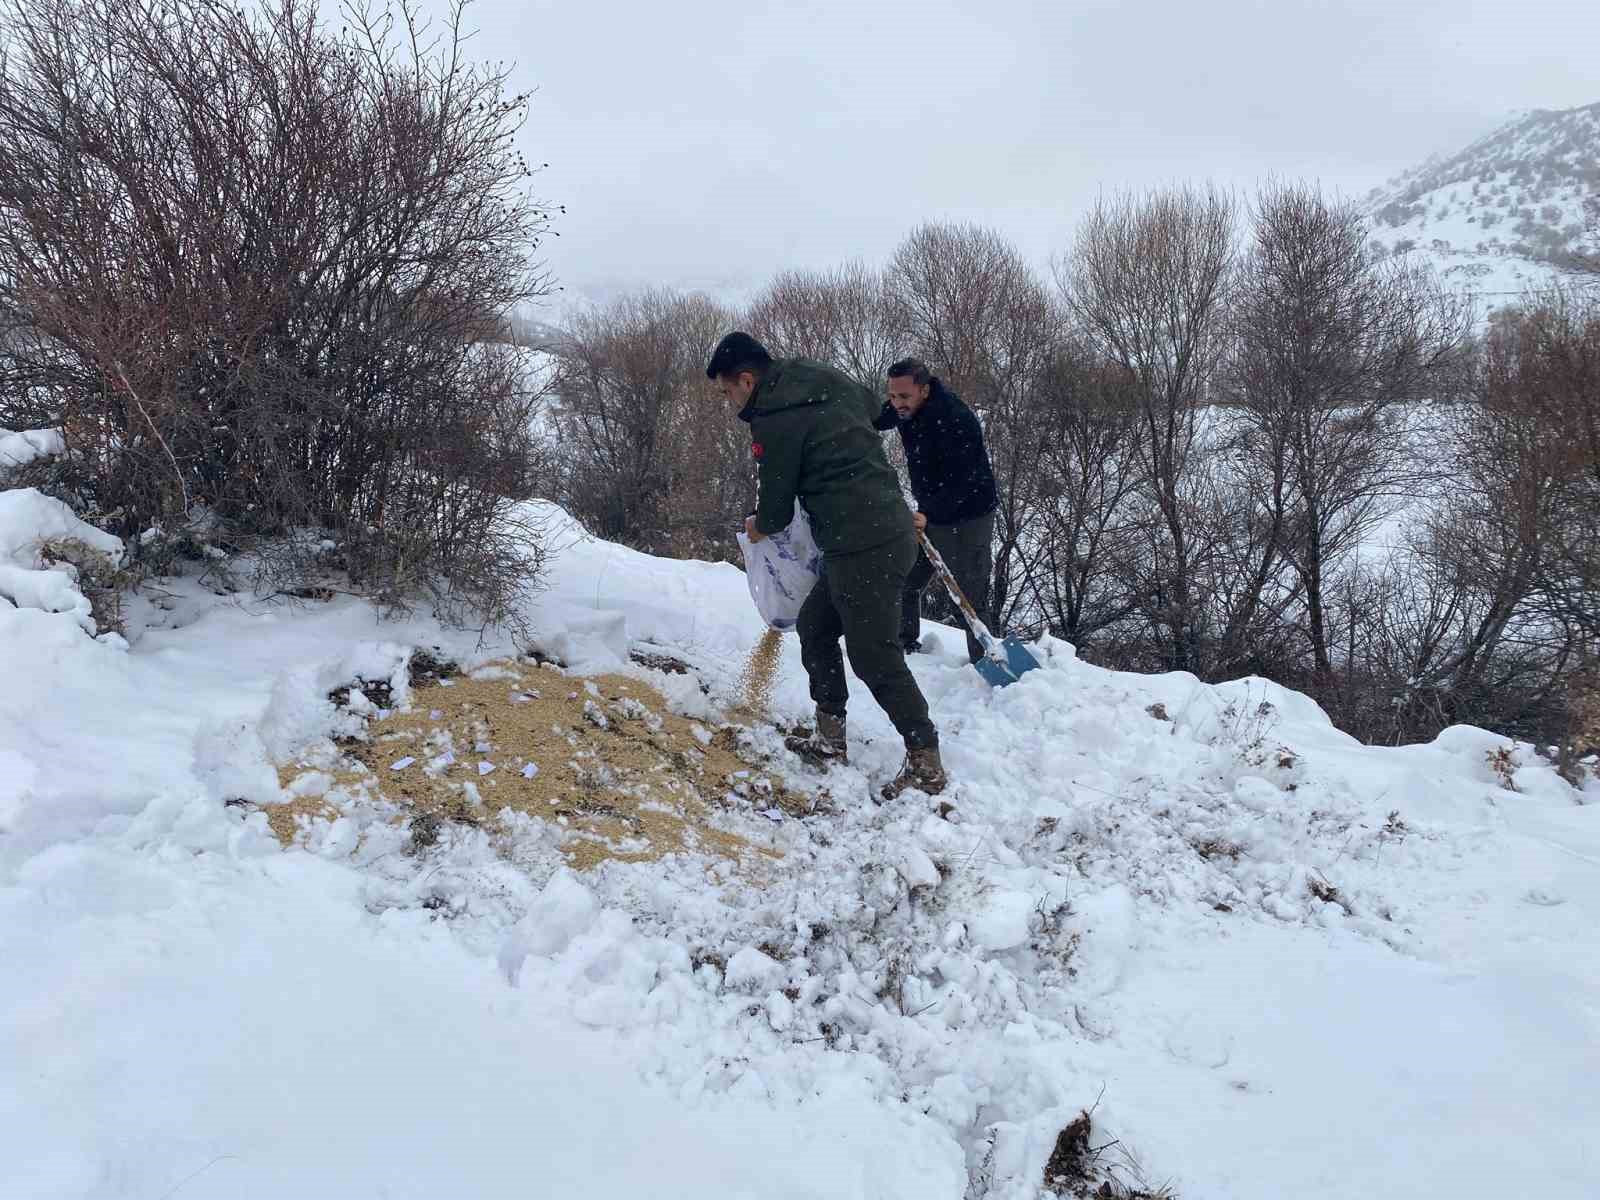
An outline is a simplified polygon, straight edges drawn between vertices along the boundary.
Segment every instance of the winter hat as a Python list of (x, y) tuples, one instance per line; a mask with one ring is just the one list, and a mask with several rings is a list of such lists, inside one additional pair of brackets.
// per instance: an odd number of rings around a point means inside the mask
[(706, 368), (707, 377), (714, 380), (725, 374), (743, 369), (763, 369), (772, 362), (771, 355), (763, 345), (749, 334), (742, 331), (734, 331), (723, 337), (717, 346)]

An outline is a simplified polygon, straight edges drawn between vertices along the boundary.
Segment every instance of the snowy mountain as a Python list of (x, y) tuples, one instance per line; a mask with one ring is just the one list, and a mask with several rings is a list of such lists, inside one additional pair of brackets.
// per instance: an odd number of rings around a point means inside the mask
[(0, 1147), (9, 1195), (39, 1200), (325, 1196), (1032, 1200), (1142, 1180), (1189, 1200), (1337, 1200), (1358, 1196), (1592, 1197), (1600, 1063), (1600, 783), (1575, 792), (1532, 749), (1479, 729), (1451, 728), (1428, 746), (1364, 747), (1336, 730), (1311, 700), (1257, 679), (1210, 687), (1185, 674), (1125, 675), (1079, 661), (1067, 643), (1041, 642), (1044, 669), (993, 692), (969, 669), (954, 631), (929, 629), (913, 666), (943, 734), (953, 812), (913, 791), (879, 808), (870, 792), (900, 761), (894, 730), (853, 680), (851, 764), (818, 776), (785, 753), (777, 728), (809, 707), (796, 644), (784, 638), (762, 712), (753, 712), (747, 664), (763, 630), (735, 567), (656, 559), (590, 538), (554, 509), (529, 510), (552, 547), (549, 585), (529, 611), (542, 663), (509, 636), (447, 629), (422, 616), (390, 622), (349, 594), (287, 606), (174, 580), (127, 607), (127, 639), (103, 632), (50, 548), (75, 538), (114, 558), (120, 548), (36, 491), (0, 495), (0, 1066)]
[(1374, 242), (1390, 252), (1415, 251), (1431, 258), (1446, 280), (1460, 290), (1479, 295), (1486, 310), (1515, 300), (1515, 294), (1544, 287), (1561, 277), (1573, 254), (1585, 250), (1593, 221), (1587, 206), (1600, 198), (1600, 107), (1600, 103), (1567, 110), (1537, 110), (1517, 116), (1455, 154), (1434, 157), (1370, 193), (1363, 204), (1373, 220)]

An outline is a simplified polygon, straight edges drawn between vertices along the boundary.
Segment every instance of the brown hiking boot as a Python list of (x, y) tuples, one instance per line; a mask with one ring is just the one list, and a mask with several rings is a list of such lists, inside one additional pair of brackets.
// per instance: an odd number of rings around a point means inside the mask
[(818, 709), (816, 715), (816, 726), (813, 732), (786, 737), (785, 747), (813, 766), (825, 769), (830, 765), (848, 763), (845, 717)]
[(906, 790), (917, 789), (931, 796), (941, 794), (948, 784), (948, 776), (943, 766), (938, 746), (908, 750), (906, 761), (896, 778), (880, 790), (884, 801), (893, 800)]

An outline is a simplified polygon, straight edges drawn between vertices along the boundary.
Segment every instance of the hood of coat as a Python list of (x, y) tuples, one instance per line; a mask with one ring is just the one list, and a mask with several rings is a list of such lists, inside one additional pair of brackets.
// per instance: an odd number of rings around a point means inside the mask
[[(835, 398), (831, 383), (826, 377), (826, 367), (805, 358), (776, 359), (765, 373), (738, 417), (747, 424), (757, 415), (765, 416), (792, 409), (830, 404)], [(816, 386), (806, 386), (814, 381)]]

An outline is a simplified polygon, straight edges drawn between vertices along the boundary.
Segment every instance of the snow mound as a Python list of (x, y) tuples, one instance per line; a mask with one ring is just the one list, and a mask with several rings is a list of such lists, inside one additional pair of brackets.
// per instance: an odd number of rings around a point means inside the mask
[(53, 429), (32, 430), (13, 432), (0, 428), (0, 471), (26, 466), (41, 458), (57, 456), (64, 452), (64, 440), (60, 431)]
[(68, 617), (92, 637), (97, 631), (90, 602), (77, 586), (77, 568), (66, 562), (51, 562), (43, 552), (52, 545), (75, 543), (102, 557), (113, 567), (121, 565), (124, 549), (121, 540), (78, 519), (65, 503), (31, 488), (0, 491), (0, 596), (17, 609), (35, 609)]

